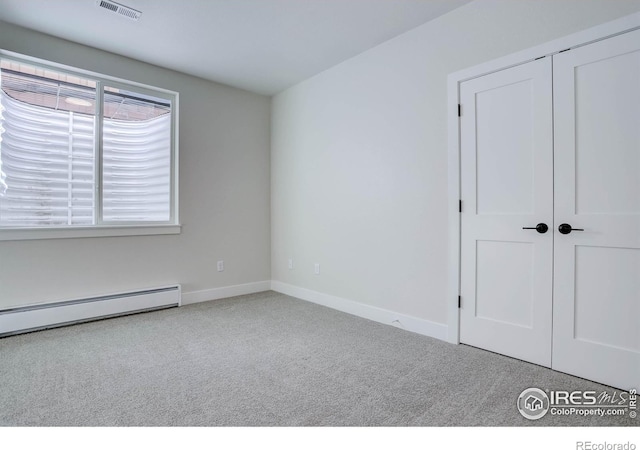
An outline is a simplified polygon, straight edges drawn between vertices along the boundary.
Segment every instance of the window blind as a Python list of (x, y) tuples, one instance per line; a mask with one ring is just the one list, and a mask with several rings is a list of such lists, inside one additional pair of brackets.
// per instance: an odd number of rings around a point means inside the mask
[(153, 119), (138, 121), (129, 121), (104, 119), (103, 128), (103, 220), (107, 222), (164, 221), (170, 220), (170, 194), (171, 190), (170, 165), (170, 116), (167, 114)]
[(4, 189), (0, 194), (0, 226), (19, 226), (90, 225), (94, 223), (94, 117), (67, 111), (59, 111), (32, 105), (12, 99), (4, 91), (0, 91), (0, 100), (2, 107), (0, 153)]
[[(109, 87), (104, 87), (102, 121), (102, 139), (100, 152), (95, 147), (97, 127), (95, 113), (96, 86), (94, 82), (52, 72), (39, 72), (31, 67), (2, 61), (0, 100), (0, 227), (90, 226), (99, 222), (97, 193), (102, 195), (102, 223), (167, 222), (171, 220), (171, 104), (167, 100)], [(102, 187), (97, 189), (96, 171), (97, 157), (101, 151)]]

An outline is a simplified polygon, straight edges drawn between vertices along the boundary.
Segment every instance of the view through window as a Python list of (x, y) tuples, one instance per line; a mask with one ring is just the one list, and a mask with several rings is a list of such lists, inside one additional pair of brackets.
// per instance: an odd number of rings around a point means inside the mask
[(122, 224), (169, 223), (172, 219), (172, 105), (170, 96), (154, 96), (146, 89), (95, 80), (4, 59), (0, 63), (0, 228), (46, 228)]

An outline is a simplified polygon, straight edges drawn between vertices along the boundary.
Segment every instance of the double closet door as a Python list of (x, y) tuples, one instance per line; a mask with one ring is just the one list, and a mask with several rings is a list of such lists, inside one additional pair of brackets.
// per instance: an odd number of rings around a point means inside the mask
[(640, 29), (460, 83), (461, 191), (464, 206), (461, 217), (461, 285), (460, 338), (462, 342), (623, 389), (637, 388), (640, 383)]

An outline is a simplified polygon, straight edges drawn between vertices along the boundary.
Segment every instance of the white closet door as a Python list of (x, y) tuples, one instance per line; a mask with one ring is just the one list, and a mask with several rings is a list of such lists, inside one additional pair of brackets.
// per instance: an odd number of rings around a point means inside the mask
[[(640, 388), (640, 30), (554, 55), (555, 225), (553, 368), (620, 388)], [(557, 229), (562, 223), (583, 231), (561, 234)]]
[[(546, 366), (551, 365), (551, 342), (553, 219), (552, 79), (551, 57), (542, 59), (461, 83), (461, 188), (463, 203), (461, 223), (461, 342)], [(540, 223), (548, 225), (549, 231), (543, 234), (523, 227), (534, 227)]]

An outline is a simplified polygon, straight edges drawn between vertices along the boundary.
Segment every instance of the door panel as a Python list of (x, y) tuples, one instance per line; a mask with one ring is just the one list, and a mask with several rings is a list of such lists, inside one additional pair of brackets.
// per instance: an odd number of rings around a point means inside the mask
[[(580, 144), (575, 146), (576, 180), (576, 214), (640, 214), (640, 152), (630, 149), (638, 149), (640, 106), (640, 84), (638, 80), (640, 51), (610, 56), (603, 54), (587, 57), (589, 62), (574, 61), (574, 89), (576, 115), (574, 119), (576, 142)], [(559, 57), (560, 70), (572, 70), (566, 64), (567, 59), (580, 58), (579, 54), (570, 57)], [(591, 53), (596, 51), (590, 47), (582, 50), (574, 50), (580, 53)], [(597, 62), (591, 59), (605, 57)]]
[[(515, 242), (483, 241), (478, 240), (476, 251), (476, 317), (489, 320), (497, 321), (516, 326), (531, 328), (533, 324), (532, 310), (534, 289), (533, 288), (535, 267), (534, 248), (533, 243)], [(505, 260), (510, 262), (510, 277), (505, 279), (504, 266)], [(522, 301), (513, 301), (514, 297)]]
[[(553, 344), (553, 368), (621, 388), (637, 388), (640, 381), (640, 76), (640, 31), (635, 31), (555, 55), (553, 61), (554, 68), (555, 218)], [(563, 222), (584, 230), (561, 235), (557, 228)]]
[[(534, 99), (532, 95), (533, 81), (529, 79), (504, 86), (497, 86), (484, 91), (477, 92), (475, 96), (476, 124), (477, 214), (532, 214), (534, 209), (533, 152), (532, 120)], [(505, 124), (509, 124), (509, 131), (505, 132)], [(496, 182), (496, 173), (500, 178), (500, 182)], [(513, 120), (511, 116), (517, 116), (518, 120)]]
[[(640, 351), (640, 327), (638, 323), (640, 316), (640, 302), (626, 303), (631, 299), (636, 298), (640, 292), (640, 277), (637, 271), (640, 266), (640, 249), (585, 246), (576, 246), (575, 251), (575, 314), (574, 323), (576, 340), (625, 349), (637, 352)], [(629, 314), (621, 315), (612, 314), (612, 311), (625, 311)]]
[(540, 223), (553, 224), (553, 179), (551, 59), (545, 58), (462, 83), (460, 89), (462, 107), (461, 128), (461, 189), (464, 205), (461, 221), (461, 342), (547, 366), (551, 365), (551, 312), (553, 231), (542, 235), (535, 230), (522, 230)]

